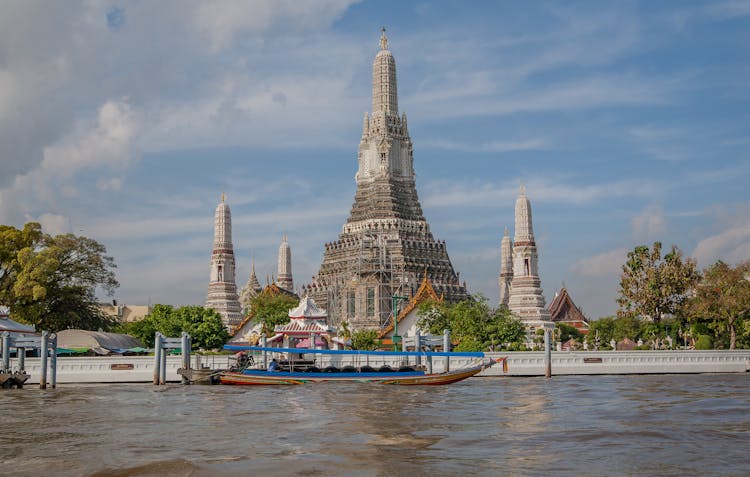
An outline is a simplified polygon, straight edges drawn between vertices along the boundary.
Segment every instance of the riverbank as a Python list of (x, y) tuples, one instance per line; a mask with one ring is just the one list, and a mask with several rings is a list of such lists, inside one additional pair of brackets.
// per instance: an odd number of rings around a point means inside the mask
[[(642, 351), (552, 352), (552, 375), (680, 374), (685, 373), (744, 373), (750, 371), (750, 350), (716, 351)], [(152, 382), (154, 362), (153, 356), (116, 356), (112, 357), (59, 357), (57, 365), (57, 384)], [(544, 352), (510, 352), (506, 353), (486, 353), (490, 357), (508, 357), (508, 372), (503, 372), (503, 366), (495, 366), (484, 371), (478, 376), (544, 376)], [(224, 369), (228, 367), (231, 357), (226, 355), (201, 356), (200, 363), (213, 369)], [(167, 360), (167, 370), (166, 377), (168, 382), (180, 382), (180, 375), (176, 372), (181, 366), (181, 356), (170, 356)], [(26, 370), (31, 376), (27, 384), (38, 384), (41, 368), (39, 359), (26, 358)], [(467, 365), (469, 358), (451, 358), (451, 370)], [(435, 358), (433, 365), (436, 372), (442, 371), (444, 363), (442, 358)], [(370, 361), (369, 365), (392, 364), (381, 359), (377, 363)], [(197, 357), (192, 355), (192, 367), (198, 368)], [(11, 368), (17, 364), (12, 362)]]

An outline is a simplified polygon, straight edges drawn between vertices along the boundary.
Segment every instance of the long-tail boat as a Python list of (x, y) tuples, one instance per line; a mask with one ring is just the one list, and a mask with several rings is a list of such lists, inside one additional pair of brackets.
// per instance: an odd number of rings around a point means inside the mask
[[(233, 370), (225, 371), (220, 374), (220, 384), (237, 385), (290, 385), (329, 382), (356, 382), (401, 385), (441, 385), (454, 383), (474, 376), (494, 364), (501, 362), (507, 372), (507, 363), (506, 358), (489, 359), (481, 352), (366, 351), (362, 350), (324, 350), (227, 345), (225, 349), (247, 352), (286, 355), (288, 359), (280, 361), (281, 365), (280, 370), (270, 371), (262, 367), (267, 358), (258, 362), (259, 367), (254, 367), (255, 360), (250, 360), (250, 365)], [(403, 365), (396, 368), (386, 365), (376, 368), (369, 366), (370, 358), (390, 362), (409, 359), (410, 357), (424, 358), (430, 365), (433, 357), (445, 357), (447, 362), (451, 357), (464, 358), (473, 358), (469, 365), (458, 369), (434, 373), (431, 367)], [(338, 366), (329, 365), (322, 368), (316, 366), (316, 360), (299, 359), (302, 354), (322, 357), (327, 355), (339, 358), (349, 358), (349, 364)]]

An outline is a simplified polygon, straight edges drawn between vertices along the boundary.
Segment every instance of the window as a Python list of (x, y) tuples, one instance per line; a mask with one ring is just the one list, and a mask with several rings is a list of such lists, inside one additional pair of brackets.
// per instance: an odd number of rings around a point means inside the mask
[(367, 288), (367, 316), (370, 317), (374, 316), (375, 312), (375, 292), (374, 288)]
[(355, 291), (349, 291), (347, 294), (347, 316), (353, 319), (356, 311), (356, 295)]
[(529, 258), (525, 258), (524, 261), (525, 276), (529, 276), (531, 275), (530, 270), (530, 263)]

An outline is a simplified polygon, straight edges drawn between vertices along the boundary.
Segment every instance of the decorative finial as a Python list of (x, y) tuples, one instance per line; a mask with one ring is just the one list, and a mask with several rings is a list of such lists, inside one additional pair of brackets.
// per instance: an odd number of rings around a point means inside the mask
[(520, 195), (525, 195), (525, 187), (523, 183), (524, 182), (521, 182), (520, 187)]
[(508, 236), (509, 234), (508, 228), (506, 225), (504, 228), (504, 236)]
[(388, 47), (388, 40), (385, 33), (386, 31), (385, 27), (382, 27), (381, 29), (382, 35), (381, 33), (380, 44), (381, 50), (386, 50)]
[(225, 194), (226, 193), (222, 192), (221, 197), (221, 202), (224, 203), (225, 201)]

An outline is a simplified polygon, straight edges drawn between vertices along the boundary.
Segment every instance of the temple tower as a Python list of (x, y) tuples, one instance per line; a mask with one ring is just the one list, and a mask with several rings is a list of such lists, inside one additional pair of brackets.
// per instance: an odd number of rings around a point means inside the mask
[(277, 271), (276, 284), (280, 287), (288, 291), (293, 291), (293, 283), (291, 257), (291, 250), (286, 235), (284, 235), (279, 249), (278, 256)]
[(512, 245), (512, 241), (509, 235), (507, 226), (504, 230), (504, 235), (501, 241), (501, 259), (499, 279), (500, 296), (500, 300), (499, 304), (507, 306), (509, 301), (511, 283), (513, 278), (513, 266)]
[(231, 230), (231, 211), (225, 200), (225, 196), (222, 192), (221, 201), (215, 210), (215, 218), (214, 239), (211, 260), (210, 279), (205, 307), (214, 309), (221, 315), (224, 325), (230, 330), (240, 322), (242, 317), (240, 304), (238, 299), (235, 278), (235, 260), (233, 250)]
[(515, 234), (513, 242), (513, 263), (512, 278), (508, 305), (511, 311), (521, 319), (530, 331), (534, 330), (550, 322), (550, 313), (546, 308), (538, 270), (538, 256), (533, 231), (531, 207), (530, 202), (525, 193), (525, 188), (521, 186), (519, 196), (516, 201), (515, 208)]
[(437, 293), (451, 302), (468, 296), (451, 264), (444, 241), (435, 240), (424, 217), (416, 191), (412, 144), (405, 113), (399, 117), (395, 60), (389, 48), (384, 29), (380, 41), (380, 47), (373, 64), (372, 113), (364, 115), (362, 135), (358, 150), (358, 168), (355, 178), (357, 189), (349, 217), (336, 241), (325, 244), (323, 261), (318, 273), (302, 292), (311, 296), (320, 306), (328, 311), (329, 323), (335, 326), (345, 320), (354, 329), (387, 327), (391, 319), (393, 295), (407, 296), (415, 292), (426, 272)]

